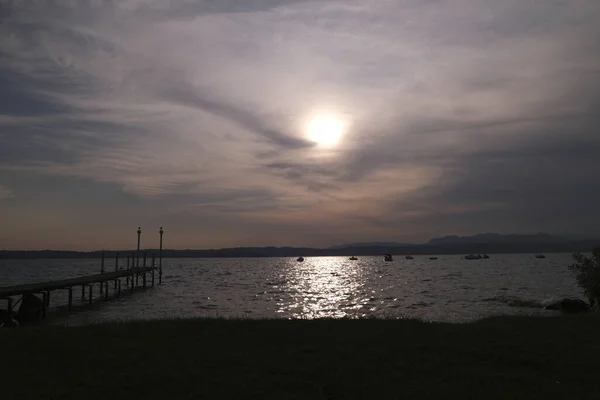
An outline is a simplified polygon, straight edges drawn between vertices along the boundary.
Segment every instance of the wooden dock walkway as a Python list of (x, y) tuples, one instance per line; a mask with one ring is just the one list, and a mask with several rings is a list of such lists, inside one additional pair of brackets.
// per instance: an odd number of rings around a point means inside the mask
[[(152, 266), (146, 267), (136, 267), (109, 272), (68, 279), (27, 284), (4, 287), (0, 287), (0, 299), (6, 300), (8, 304), (7, 311), (7, 315), (10, 316), (15, 308), (23, 299), (26, 295), (42, 295), (43, 308), (41, 317), (45, 319), (50, 301), (50, 292), (57, 290), (68, 290), (68, 308), (71, 312), (73, 303), (73, 288), (81, 286), (81, 296), (82, 300), (86, 300), (86, 288), (87, 290), (87, 299), (90, 304), (93, 302), (93, 289), (97, 284), (100, 290), (100, 294), (104, 299), (108, 299), (109, 295), (109, 283), (114, 283), (114, 295), (120, 296), (122, 291), (121, 279), (126, 279), (126, 290), (133, 292), (135, 288), (140, 286), (140, 277), (141, 279), (141, 288), (146, 289), (148, 282), (148, 274), (150, 279), (150, 286), (155, 286), (155, 273), (158, 272), (159, 283), (162, 283), (162, 264), (161, 267)], [(15, 301), (14, 297), (21, 297)]]
[(124, 270), (80, 277), (62, 280), (44, 282), (11, 286), (7, 287), (0, 287), (0, 298), (5, 298), (15, 296), (40, 293), (77, 286), (86, 286), (97, 283), (103, 283), (116, 280), (116, 279), (129, 277), (146, 272), (152, 272), (153, 267), (141, 267), (128, 270)]

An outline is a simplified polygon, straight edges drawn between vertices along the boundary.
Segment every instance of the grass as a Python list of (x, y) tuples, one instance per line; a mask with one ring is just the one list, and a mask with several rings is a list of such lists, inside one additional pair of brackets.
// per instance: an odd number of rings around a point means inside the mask
[(118, 323), (79, 327), (43, 327), (0, 330), (1, 356), (1, 399), (139, 399), (409, 399), (417, 398), (496, 399), (588, 399), (599, 393), (596, 368), (600, 354), (600, 319), (588, 315), (563, 317), (499, 317), (468, 324), (427, 323), (411, 320), (230, 320), (208, 319)]

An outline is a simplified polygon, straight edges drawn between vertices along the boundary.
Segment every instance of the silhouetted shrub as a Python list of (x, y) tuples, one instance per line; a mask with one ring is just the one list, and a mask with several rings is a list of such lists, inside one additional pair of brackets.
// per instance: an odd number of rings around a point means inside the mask
[(597, 307), (600, 299), (600, 247), (593, 249), (593, 254), (590, 258), (580, 253), (573, 254), (573, 258), (576, 262), (568, 267), (569, 269), (575, 272), (578, 285), (582, 288), (592, 307)]

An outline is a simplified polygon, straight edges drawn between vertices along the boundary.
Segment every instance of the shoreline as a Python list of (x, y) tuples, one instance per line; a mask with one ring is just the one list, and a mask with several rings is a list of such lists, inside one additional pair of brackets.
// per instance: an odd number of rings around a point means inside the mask
[(50, 326), (0, 330), (0, 343), (11, 343), (3, 351), (4, 375), (3, 394), (8, 398), (87, 398), (91, 399), (120, 398), (264, 398), (282, 399), (411, 398), (589, 398), (597, 392), (596, 375), (593, 367), (600, 349), (600, 324), (596, 314), (557, 316), (500, 316), (460, 324), (369, 318), (365, 319), (267, 320), (233, 319), (187, 319), (117, 322), (72, 327)]
[[(291, 258), (295, 259), (299, 256), (308, 257), (348, 257), (352, 256), (367, 257), (382, 257), (386, 254), (401, 257), (408, 255), (418, 257), (441, 256), (462, 257), (472, 254), (486, 254), (494, 256), (512, 255), (558, 254), (589, 253), (592, 244), (586, 242), (586, 245), (571, 246), (537, 247), (476, 247), (470, 246), (454, 248), (445, 247), (425, 248), (418, 249), (412, 248), (392, 248), (388, 247), (366, 248), (319, 249), (313, 248), (272, 248), (276, 250), (265, 248), (259, 248), (248, 250), (244, 248), (234, 249), (182, 250), (165, 249), (162, 251), (163, 259), (224, 259)], [(81, 251), (55, 250), (7, 250), (2, 260), (96, 260), (101, 259), (103, 255), (108, 258), (113, 258), (118, 255), (125, 256), (135, 253), (129, 250)], [(139, 253), (159, 254), (159, 249), (141, 249)]]

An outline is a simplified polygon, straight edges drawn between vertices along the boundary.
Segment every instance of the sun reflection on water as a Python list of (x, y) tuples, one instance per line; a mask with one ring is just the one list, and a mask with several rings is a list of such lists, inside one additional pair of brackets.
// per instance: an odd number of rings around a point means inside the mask
[(278, 313), (283, 313), (292, 318), (336, 318), (356, 316), (356, 310), (362, 307), (361, 303), (356, 301), (356, 295), (364, 284), (365, 274), (365, 266), (358, 261), (353, 261), (337, 257), (321, 257), (317, 258), (308, 258), (303, 262), (290, 261), (287, 265), (285, 276), (285, 291), (291, 294), (291, 298), (277, 303)]

